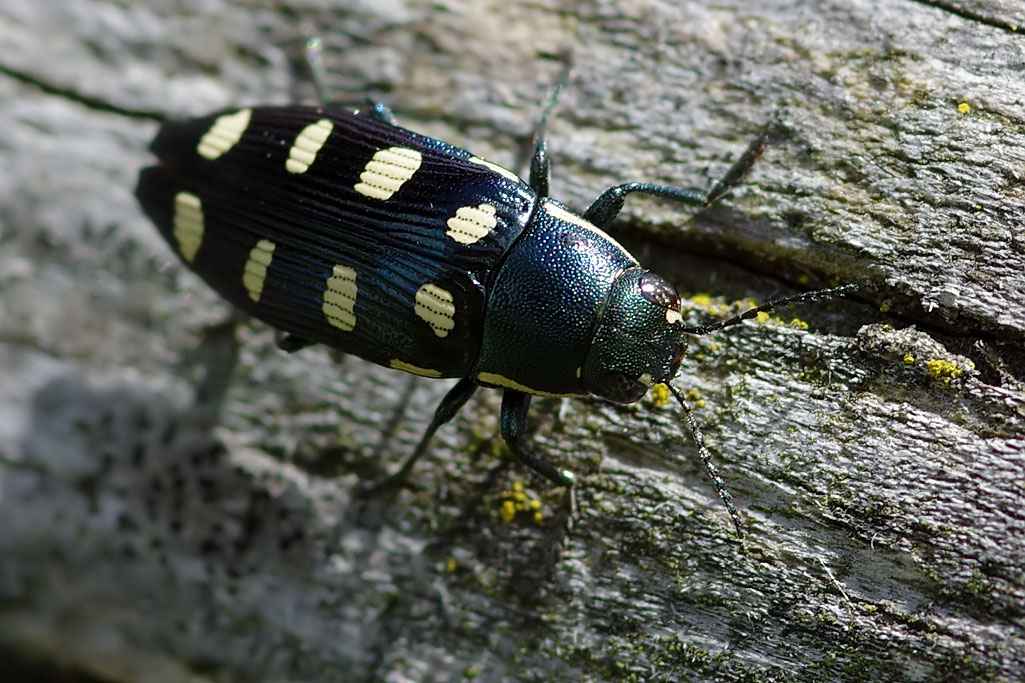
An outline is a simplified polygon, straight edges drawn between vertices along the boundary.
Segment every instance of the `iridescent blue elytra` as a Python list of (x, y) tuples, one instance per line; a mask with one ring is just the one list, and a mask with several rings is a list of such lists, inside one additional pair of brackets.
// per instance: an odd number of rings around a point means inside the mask
[[(674, 378), (686, 348), (685, 335), (736, 324), (741, 318), (699, 328), (684, 326), (678, 294), (664, 279), (646, 270), (603, 230), (616, 218), (628, 193), (648, 194), (699, 207), (715, 200), (740, 179), (761, 151), (763, 134), (710, 193), (634, 182), (609, 188), (580, 216), (547, 196), (549, 168), (543, 139), (539, 134), (528, 180), (455, 146), (397, 127), (383, 106), (357, 111), (336, 107), (287, 106), (244, 109), (163, 125), (151, 146), (159, 162), (141, 172), (136, 193), (143, 208), (184, 262), (229, 302), (280, 331), (279, 344), (289, 352), (320, 342), (379, 364), (428, 377), (458, 377), (413, 454), (396, 475), (400, 478), (425, 450), (436, 429), (452, 418), (480, 385), (504, 389), (500, 432), (514, 454), (530, 468), (559, 485), (570, 486), (571, 475), (530, 454), (524, 440), (530, 396), (598, 396), (621, 404), (638, 401), (650, 387)], [(700, 453), (739, 530), (737, 514), (699, 439)]]

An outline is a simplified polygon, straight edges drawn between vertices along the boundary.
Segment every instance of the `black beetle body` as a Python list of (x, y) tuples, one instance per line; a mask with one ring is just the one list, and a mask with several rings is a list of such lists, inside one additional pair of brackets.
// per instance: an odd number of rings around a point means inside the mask
[[(710, 193), (633, 182), (607, 189), (581, 217), (547, 196), (548, 165), (540, 135), (528, 180), (453, 145), (400, 128), (380, 105), (363, 112), (333, 107), (288, 106), (240, 109), (207, 117), (163, 124), (151, 147), (160, 163), (141, 172), (136, 193), (143, 208), (186, 265), (235, 306), (285, 333), (280, 346), (292, 351), (317, 342), (380, 364), (422, 376), (462, 378), (441, 402), (432, 423), (400, 475), (424, 452), (433, 433), (454, 416), (479, 385), (504, 389), (500, 431), (514, 454), (532, 469), (559, 485), (570, 486), (572, 476), (529, 454), (523, 442), (530, 396), (597, 396), (619, 403), (637, 402), (651, 386), (673, 379), (685, 352), (685, 332), (678, 294), (664, 279), (647, 271), (605, 231), (630, 193), (651, 194), (699, 207), (715, 200), (739, 179), (762, 150), (763, 134)], [(729, 498), (699, 442), (714, 482), (733, 514)]]

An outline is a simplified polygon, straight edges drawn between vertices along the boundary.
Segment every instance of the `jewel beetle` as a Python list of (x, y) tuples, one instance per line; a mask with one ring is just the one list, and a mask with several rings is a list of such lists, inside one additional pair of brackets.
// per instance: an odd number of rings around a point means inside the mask
[(756, 139), (711, 192), (635, 182), (609, 187), (580, 215), (548, 195), (549, 166), (543, 132), (551, 102), (542, 119), (527, 179), (456, 146), (398, 127), (386, 107), (286, 106), (240, 108), (190, 120), (164, 122), (150, 147), (159, 162), (141, 171), (135, 193), (143, 209), (185, 264), (235, 307), (279, 330), (279, 345), (288, 352), (321, 343), (385, 366), (426, 377), (460, 379), (442, 400), (422, 439), (397, 474), (402, 476), (425, 451), (436, 429), (453, 418), (480, 385), (503, 390), (499, 431), (512, 452), (524, 465), (557, 485), (570, 487), (573, 477), (529, 451), (524, 435), (532, 396), (596, 396), (621, 405), (638, 401), (655, 384), (666, 383), (685, 411), (701, 457), (740, 534), (740, 520), (680, 392), (672, 384), (686, 350), (686, 335), (721, 329), (780, 304), (844, 293), (843, 287), (780, 298), (725, 321), (699, 327), (685, 326), (679, 294), (667, 280), (647, 270), (606, 232), (630, 194), (650, 195), (701, 208), (720, 197), (745, 174), (765, 144), (766, 133)]

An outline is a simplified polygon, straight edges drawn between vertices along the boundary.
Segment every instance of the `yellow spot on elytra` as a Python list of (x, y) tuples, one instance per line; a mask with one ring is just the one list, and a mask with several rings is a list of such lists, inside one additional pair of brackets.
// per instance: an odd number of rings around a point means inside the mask
[(412, 149), (399, 147), (391, 147), (386, 149), (377, 151), (366, 165), (360, 176), (360, 182), (353, 187), (358, 192), (373, 199), (386, 200), (390, 198), (416, 173), (422, 162), (422, 153)]
[(322, 119), (305, 127), (297, 137), (289, 152), (289, 157), (286, 163), (286, 170), (294, 174), (306, 173), (333, 130), (333, 123), (327, 119)]
[(523, 182), (521, 178), (511, 171), (503, 167), (478, 157), (474, 156), (468, 159), (469, 162), (483, 166), (504, 177), (513, 181), (522, 183)]
[(243, 277), (243, 284), (253, 302), (258, 302), (261, 296), (268, 269), (272, 261), (276, 244), (266, 239), (261, 239), (251, 251), (245, 266)]
[(327, 289), (323, 293), (322, 311), (330, 324), (344, 331), (352, 331), (356, 324), (356, 317), (354, 313), (354, 307), (358, 290), (356, 282), (357, 273), (353, 268), (336, 264), (333, 268), (333, 275), (326, 280)]
[(438, 337), (445, 337), (455, 326), (454, 315), (456, 311), (452, 294), (448, 291), (429, 282), (419, 288), (415, 296), (415, 314), (428, 323)]
[(494, 205), (483, 203), (477, 206), (465, 206), (457, 209), (455, 215), (447, 220), (446, 224), (449, 229), (446, 233), (451, 239), (462, 244), (473, 244), (484, 238), (497, 226), (496, 211)]
[(217, 118), (211, 128), (202, 136), (197, 147), (197, 151), (199, 155), (209, 160), (214, 160), (220, 157), (236, 145), (249, 125), (252, 113), (250, 109), (243, 109), (234, 113), (221, 115)]
[(185, 192), (180, 192), (175, 195), (173, 223), (173, 235), (178, 244), (179, 252), (188, 263), (193, 261), (201, 245), (204, 229), (204, 219), (201, 202), (198, 196)]
[(416, 375), (427, 377), (438, 378), (442, 376), (441, 372), (433, 369), (416, 366), (397, 359), (392, 359), (389, 364), (391, 368), (404, 371)]

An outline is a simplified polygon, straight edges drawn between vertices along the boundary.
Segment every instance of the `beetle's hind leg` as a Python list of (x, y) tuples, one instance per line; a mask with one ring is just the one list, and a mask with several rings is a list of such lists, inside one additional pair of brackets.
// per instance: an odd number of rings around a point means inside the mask
[(475, 392), (478, 386), (472, 378), (467, 377), (462, 379), (447, 393), (438, 406), (432, 419), (413, 452), (405, 461), (399, 469), (382, 480), (369, 486), (358, 493), (358, 497), (368, 497), (383, 491), (398, 488), (404, 483), (405, 478), (419, 459), (425, 454), (436, 431), (444, 424), (450, 421)]
[(278, 348), (288, 353), (293, 353), (315, 344), (297, 335), (279, 330), (275, 330), (275, 343)]

